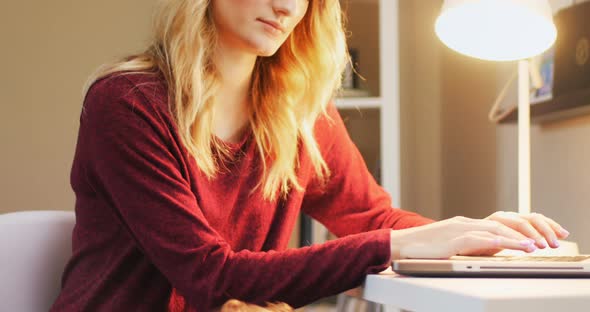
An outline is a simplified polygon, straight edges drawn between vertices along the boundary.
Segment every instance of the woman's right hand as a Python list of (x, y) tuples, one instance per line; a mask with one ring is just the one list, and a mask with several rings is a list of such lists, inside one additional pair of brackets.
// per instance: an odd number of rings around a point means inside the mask
[(464, 217), (456, 217), (422, 226), (400, 230), (391, 230), (391, 249), (392, 259), (409, 258), (446, 258), (457, 255), (492, 255), (504, 249), (520, 250), (530, 252), (536, 250), (535, 241), (527, 237), (521, 233), (497, 221), (481, 219), (472, 219)]

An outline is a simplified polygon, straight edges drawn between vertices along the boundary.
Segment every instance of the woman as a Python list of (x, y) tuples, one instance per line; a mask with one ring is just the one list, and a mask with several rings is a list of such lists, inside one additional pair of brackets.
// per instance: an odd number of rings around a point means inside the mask
[[(77, 223), (73, 233), (73, 255), (64, 272), (62, 290), (53, 307), (53, 311), (208, 311), (233, 298), (252, 303), (284, 302), (297, 307), (359, 285), (367, 273), (376, 273), (386, 268), (394, 257), (446, 257), (457, 254), (492, 254), (504, 248), (531, 251), (547, 242), (556, 248), (556, 239), (566, 237), (568, 233), (552, 220), (539, 215), (521, 216), (511, 213), (497, 213), (482, 221), (460, 217), (437, 222), (391, 207), (390, 198), (372, 178), (349, 137), (331, 100), (348, 57), (338, 0), (164, 0), (158, 8), (153, 42), (145, 52), (99, 70), (86, 95), (70, 180), (76, 195)], [(287, 244), (300, 210), (322, 222), (340, 238), (321, 245), (287, 250)]]

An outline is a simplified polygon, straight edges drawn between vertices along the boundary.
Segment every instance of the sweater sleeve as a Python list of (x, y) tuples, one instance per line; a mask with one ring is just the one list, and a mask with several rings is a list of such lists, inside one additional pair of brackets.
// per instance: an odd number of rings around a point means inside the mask
[(87, 178), (98, 196), (106, 198), (116, 217), (149, 261), (154, 264), (191, 306), (205, 310), (218, 306), (231, 298), (257, 303), (281, 301), (297, 307), (360, 285), (367, 274), (380, 272), (389, 265), (389, 230), (380, 230), (363, 233), (320, 245), (283, 251), (254, 252), (246, 250), (234, 251), (229, 245), (209, 224), (200, 208), (186, 176), (182, 175), (182, 165), (174, 150), (164, 118), (163, 109), (147, 103), (147, 99), (124, 76), (100, 80), (91, 89), (86, 98), (81, 120), (79, 141), (85, 146), (77, 157), (83, 157)]
[(326, 226), (330, 231), (340, 237), (347, 235), (378, 229), (402, 229), (431, 223), (434, 221), (417, 214), (392, 207), (390, 195), (378, 184), (368, 170), (360, 153), (350, 138), (341, 117), (333, 103), (328, 106), (327, 116), (321, 116), (316, 125), (316, 135), (320, 150), (329, 168), (331, 173), (327, 182), (321, 183), (316, 180), (307, 188), (302, 207), (303, 211)]

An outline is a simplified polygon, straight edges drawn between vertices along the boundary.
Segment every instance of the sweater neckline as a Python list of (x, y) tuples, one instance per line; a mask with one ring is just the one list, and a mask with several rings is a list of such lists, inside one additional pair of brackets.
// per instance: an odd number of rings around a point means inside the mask
[(247, 127), (243, 132), (243, 133), (239, 141), (235, 142), (226, 141), (222, 139), (215, 135), (214, 134), (214, 139), (220, 143), (231, 151), (237, 151), (243, 148), (246, 143), (251, 136), (252, 135), (252, 131), (250, 127)]

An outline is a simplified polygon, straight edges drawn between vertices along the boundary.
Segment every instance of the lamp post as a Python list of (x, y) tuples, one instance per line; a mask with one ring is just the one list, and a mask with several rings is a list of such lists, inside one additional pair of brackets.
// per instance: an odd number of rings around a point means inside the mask
[(518, 194), (518, 213), (531, 213), (530, 152), (530, 108), (529, 63), (527, 59), (541, 53), (549, 48), (555, 41), (557, 33), (552, 17), (551, 9), (547, 0), (444, 0), (440, 16), (436, 19), (435, 30), (437, 35), (444, 44), (457, 52), (480, 59), (496, 61), (511, 61), (518, 60)]

